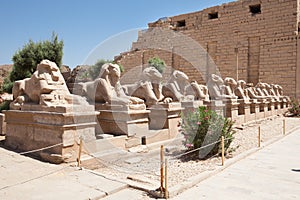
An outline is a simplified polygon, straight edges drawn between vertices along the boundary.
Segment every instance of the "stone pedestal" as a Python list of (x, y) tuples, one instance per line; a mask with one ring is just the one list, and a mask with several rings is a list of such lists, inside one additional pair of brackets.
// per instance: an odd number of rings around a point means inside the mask
[(238, 118), (238, 108), (239, 102), (238, 104), (237, 99), (227, 99), (222, 101), (225, 103), (225, 111), (224, 109), (225, 115), (226, 117), (231, 118), (231, 119), (236, 121)]
[(95, 109), (100, 112), (97, 116), (98, 125), (96, 127), (96, 133), (99, 134), (125, 135), (132, 137), (137, 136), (141, 133), (147, 133), (149, 128), (148, 121), (148, 116), (150, 111), (146, 110), (145, 104), (135, 105), (118, 105), (100, 104), (96, 104)]
[(177, 102), (174, 102), (170, 103), (162, 103), (154, 105), (150, 108), (149, 107), (150, 112), (149, 117), (150, 122), (149, 123), (149, 128), (152, 130), (168, 129), (169, 139), (174, 138), (178, 133), (178, 125), (180, 121), (181, 117), (180, 115), (182, 110), (181, 103)]
[(254, 119), (252, 119), (250, 109), (251, 111), (250, 107), (251, 103), (250, 100), (246, 101), (243, 99), (238, 99), (238, 114), (239, 122), (242, 123), (246, 123), (252, 120), (255, 120), (255, 116), (254, 114)]
[(267, 100), (263, 99), (259, 100), (258, 99), (259, 105), (259, 113), (256, 113), (256, 120), (265, 118), (268, 111), (268, 104), (269, 102)]
[(275, 115), (279, 115), (283, 113), (281, 113), (280, 103), (281, 103), (279, 99), (275, 101), (274, 106), (275, 111)]
[(209, 104), (207, 105), (209, 109), (216, 111), (217, 113), (223, 116), (225, 115), (224, 110), (225, 105), (222, 100), (211, 100)]
[(204, 102), (200, 100), (195, 100), (197, 101), (185, 101), (181, 102), (182, 107), (183, 109), (183, 113), (184, 115), (188, 113), (192, 112), (196, 110), (201, 106), (206, 106), (208, 105), (204, 105)]
[(0, 113), (0, 135), (4, 136), (6, 131), (6, 127), (5, 116), (3, 113)]
[(285, 113), (288, 109), (289, 105), (290, 101), (289, 103), (288, 100), (284, 98), (283, 99), (281, 103), (282, 114), (283, 113)]
[(275, 106), (275, 100), (270, 100), (268, 103), (268, 110), (265, 116), (266, 117), (270, 117), (276, 115)]
[(251, 121), (257, 120), (259, 118), (258, 116), (260, 112), (260, 104), (257, 99), (251, 99), (250, 102), (250, 114), (248, 120)]
[[(70, 111), (79, 110), (83, 111), (83, 107), (69, 106), (65, 106), (45, 107), (37, 105), (25, 105), (21, 111), (15, 110), (4, 111), (5, 115), (5, 119), (7, 124), (6, 129), (6, 137), (5, 144), (10, 148), (23, 152), (41, 149), (47, 147), (54, 145), (54, 147), (36, 151), (30, 154), (36, 155), (47, 161), (54, 163), (59, 163), (63, 162), (76, 161), (78, 153), (79, 138), (83, 137), (85, 141), (95, 140), (95, 114), (93, 106), (84, 106), (84, 112), (68, 112)], [(31, 110), (26, 110), (30, 108)]]

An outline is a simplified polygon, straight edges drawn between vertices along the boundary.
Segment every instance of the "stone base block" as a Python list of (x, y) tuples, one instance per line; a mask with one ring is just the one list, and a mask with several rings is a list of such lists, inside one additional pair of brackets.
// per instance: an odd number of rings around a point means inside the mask
[(148, 116), (150, 111), (146, 110), (116, 110), (112, 109), (114, 110), (99, 110), (101, 114), (97, 115), (97, 119), (98, 123), (96, 127), (96, 133), (99, 134), (104, 134), (102, 133), (108, 134), (119, 135), (136, 136), (140, 134), (138, 133), (143, 133), (148, 131), (149, 127), (148, 122)]
[(224, 104), (225, 102), (224, 112), (225, 116), (232, 119), (233, 120), (237, 120), (238, 116), (239, 107), (238, 109), (239, 102), (238, 104), (237, 101), (225, 101)]
[(198, 100), (196, 101), (187, 101), (181, 102), (182, 108), (184, 109), (183, 112), (185, 114), (192, 112), (197, 109), (201, 106), (206, 106), (203, 101)]
[(148, 141), (154, 141), (161, 140), (159, 141), (175, 138), (179, 132), (178, 130), (178, 126), (180, 122), (181, 118), (181, 114), (182, 110), (181, 103), (177, 102), (173, 102), (173, 103), (164, 104), (159, 104), (152, 106), (149, 110), (151, 111), (149, 115), (149, 127), (152, 131), (155, 130), (159, 130), (159, 135), (150, 137), (149, 136), (145, 135), (146, 139), (148, 137)]
[(219, 114), (223, 116), (225, 115), (224, 111), (225, 105), (222, 100), (211, 100), (207, 105), (208, 108), (215, 111)]
[(151, 111), (149, 115), (149, 128), (153, 130), (168, 129), (172, 131), (176, 126), (176, 130), (181, 117), (180, 116), (182, 110), (181, 103), (176, 102), (172, 103), (164, 103), (155, 105), (148, 109)]
[(61, 113), (41, 111), (18, 111), (10, 110), (8, 111), (4, 111), (5, 115), (5, 119), (7, 124), (6, 129), (6, 137), (5, 144), (9, 147), (18, 151), (23, 151), (21, 152), (36, 150), (55, 145), (54, 147), (34, 152), (33, 154), (38, 156), (47, 161), (54, 163), (76, 161), (78, 150), (79, 138), (83, 137), (85, 141), (91, 140), (95, 140), (95, 118), (96, 112), (68, 113)]
[(6, 131), (6, 127), (5, 116), (3, 113), (0, 113), (0, 135), (4, 136)]

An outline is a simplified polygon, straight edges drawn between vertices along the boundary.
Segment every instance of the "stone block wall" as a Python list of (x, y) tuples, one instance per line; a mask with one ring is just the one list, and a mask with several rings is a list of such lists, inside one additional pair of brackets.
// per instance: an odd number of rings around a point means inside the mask
[[(125, 73), (133, 67), (147, 63), (148, 59), (154, 56), (157, 56), (164, 60), (168, 66), (181, 70), (189, 76), (191, 80), (196, 80), (201, 83), (205, 83), (207, 73), (215, 73), (219, 70), (221, 77), (232, 77), (236, 79), (241, 79), (255, 84), (260, 81), (271, 83), (276, 83), (282, 85), (286, 94), (292, 97), (300, 97), (300, 62), (300, 57), (296, 52), (300, 52), (300, 48), (297, 44), (300, 39), (298, 35), (300, 14), (299, 13), (299, 0), (245, 0), (225, 4), (205, 9), (201, 11), (175, 16), (152, 23), (148, 23), (148, 30), (141, 31), (137, 41), (133, 43), (132, 47), (133, 51), (122, 54), (118, 57), (117, 62), (123, 65), (126, 69)], [(161, 29), (154, 33), (155, 28)]]

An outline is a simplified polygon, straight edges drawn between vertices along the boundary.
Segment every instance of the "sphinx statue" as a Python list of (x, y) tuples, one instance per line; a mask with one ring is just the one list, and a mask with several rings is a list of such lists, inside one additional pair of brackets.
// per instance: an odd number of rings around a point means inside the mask
[(162, 92), (162, 88), (160, 87), (155, 90), (154, 89), (152, 83), (159, 83), (162, 78), (161, 74), (158, 70), (153, 67), (146, 67), (142, 72), (141, 79), (135, 83), (123, 85), (122, 88), (126, 95), (131, 96), (137, 97), (144, 100), (147, 107), (156, 104), (163, 99)]
[(250, 99), (249, 95), (248, 94), (248, 90), (246, 90), (246, 82), (244, 80), (240, 80), (238, 81), (237, 82), (237, 86), (235, 90), (235, 94), (238, 98), (239, 99), (243, 99), (245, 101), (249, 101)]
[[(234, 95), (230, 94), (228, 94), (230, 92), (229, 89), (231, 90), (229, 83), (228, 81), (226, 86), (224, 83), (223, 79), (219, 76), (215, 74), (211, 74), (209, 78), (207, 86), (209, 91), (210, 96), (212, 100), (218, 100), (231, 99), (235, 99), (238, 98)], [(228, 90), (226, 95), (225, 93), (225, 90)]]
[(79, 96), (74, 95), (70, 94), (64, 79), (59, 69), (55, 63), (48, 60), (42, 60), (40, 64), (37, 65), (37, 68), (30, 78), (27, 78), (23, 80), (15, 81), (12, 92), (13, 94), (13, 102), (11, 102), (10, 107), (13, 110), (20, 110), (25, 103), (30, 104), (37, 104), (43, 106), (53, 106), (71, 104), (88, 105), (85, 99)]
[(258, 82), (256, 86), (255, 87), (256, 90), (259, 96), (261, 96), (267, 99), (267, 100), (271, 100), (272, 98), (268, 92), (267, 89), (267, 85), (266, 83)]
[(172, 99), (169, 97), (165, 97), (163, 94), (163, 85), (161, 84), (162, 78), (163, 78), (161, 73), (154, 67), (150, 66), (151, 67), (148, 67), (143, 70), (142, 79), (143, 80), (144, 80), (151, 83), (152, 87), (152, 89), (156, 97), (158, 102), (168, 103), (172, 102)]
[(224, 90), (224, 94), (230, 97), (230, 99), (237, 99), (237, 96), (235, 94), (235, 90), (237, 86), (237, 82), (232, 78), (230, 77), (226, 77), (224, 80), (224, 86), (225, 84)]
[(186, 89), (186, 95), (192, 95), (194, 96), (194, 100), (202, 100), (206, 102), (209, 102), (210, 98), (209, 100), (209, 95), (207, 86), (205, 85), (198, 84), (197, 81), (192, 81), (188, 87)]
[[(186, 95), (186, 89), (189, 84), (188, 80), (189, 80), (188, 76), (183, 72), (178, 70), (174, 70), (170, 78), (167, 83), (163, 85), (162, 92), (163, 95), (172, 99), (172, 101), (176, 101), (178, 102), (188, 99), (188, 98)], [(193, 100), (193, 97), (191, 97), (191, 100)]]
[(263, 95), (262, 97), (262, 92), (260, 92), (262, 91), (258, 92), (256, 87), (254, 87), (252, 83), (249, 83), (245, 86), (247, 86), (246, 90), (247, 90), (249, 98), (252, 99), (260, 99), (262, 100), (267, 98)]
[(274, 84), (271, 84), (265, 83), (265, 88), (266, 92), (269, 96), (270, 98), (276, 101), (280, 101), (278, 96), (276, 94), (274, 88)]
[(285, 102), (290, 102), (291, 101), (289, 97), (284, 95), (283, 93), (283, 89), (281, 85), (276, 84), (274, 87), (276, 90), (276, 92), (275, 92), (279, 98)]
[(93, 81), (82, 83), (77, 84), (81, 87), (80, 93), (85, 96), (87, 96), (89, 100), (98, 103), (103, 103), (119, 105), (143, 104), (145, 102), (141, 99), (136, 97), (129, 96), (125, 94), (120, 83), (120, 77), (121, 73), (120, 70), (119, 65), (110, 63), (105, 63), (101, 68), (99, 76)]

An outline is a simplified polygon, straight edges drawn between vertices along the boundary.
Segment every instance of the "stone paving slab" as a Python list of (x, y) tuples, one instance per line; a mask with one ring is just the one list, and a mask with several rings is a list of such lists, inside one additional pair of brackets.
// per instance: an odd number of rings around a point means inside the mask
[(216, 200), (233, 199), (250, 199), (279, 200), (300, 199), (300, 158), (299, 154), (300, 150), (300, 130), (298, 129), (291, 134), (286, 136), (280, 140), (264, 148), (244, 159), (236, 163), (219, 173), (205, 180), (188, 190), (175, 197), (174, 200), (178, 199), (193, 199), (196, 195), (198, 199), (212, 199)]
[(111, 180), (105, 177), (94, 174), (86, 170), (80, 170), (75, 167), (71, 167), (67, 165), (55, 165), (42, 162), (28, 157), (22, 156), (16, 153), (0, 148), (0, 200), (18, 200), (20, 199), (25, 200), (44, 199), (42, 200), (65, 199), (79, 200), (90, 199), (98, 199), (114, 193), (127, 187), (127, 184), (119, 182), (115, 180)]

